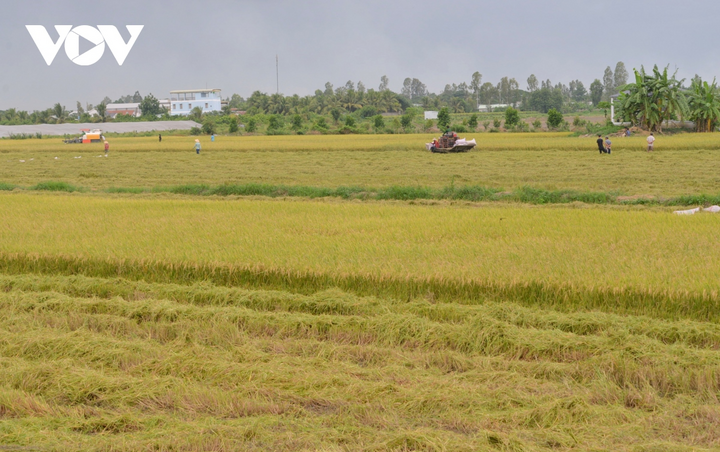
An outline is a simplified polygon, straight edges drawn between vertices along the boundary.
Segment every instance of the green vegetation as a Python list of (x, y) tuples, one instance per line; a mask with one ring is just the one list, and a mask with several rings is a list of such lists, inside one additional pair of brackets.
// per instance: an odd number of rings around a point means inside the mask
[(618, 100), (619, 104), (618, 112), (620, 116), (651, 131), (661, 131), (663, 122), (680, 117), (685, 117), (688, 113), (688, 106), (686, 97), (681, 91), (682, 80), (677, 80), (674, 74), (669, 76), (667, 67), (661, 72), (655, 65), (652, 75), (646, 73), (643, 67), (640, 71), (635, 70), (635, 82), (622, 87), (623, 93)]
[(711, 86), (706, 82), (693, 80), (691, 91), (688, 95), (688, 108), (690, 113), (689, 120), (696, 122), (696, 132), (711, 132), (715, 130), (720, 120), (720, 93), (714, 80)]
[(520, 123), (520, 119), (519, 112), (511, 107), (506, 110), (505, 115), (505, 127), (514, 127)]
[(446, 130), (449, 127), (451, 119), (450, 118), (450, 114), (447, 108), (448, 107), (444, 107), (439, 111), (438, 116), (438, 128), (442, 131)]
[(562, 124), (564, 120), (562, 113), (554, 109), (550, 109), (548, 113), (547, 123), (548, 127), (556, 129)]

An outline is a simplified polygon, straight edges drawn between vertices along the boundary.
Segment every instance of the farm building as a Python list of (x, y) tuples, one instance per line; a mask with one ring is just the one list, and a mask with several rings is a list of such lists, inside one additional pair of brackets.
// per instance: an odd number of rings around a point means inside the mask
[(118, 114), (128, 115), (132, 116), (137, 117), (141, 116), (141, 112), (139, 107), (139, 103), (111, 103), (106, 106), (106, 115), (111, 118), (115, 118)]
[[(140, 117), (142, 114), (139, 103), (111, 103), (106, 106), (106, 115), (111, 118), (115, 118), (118, 114), (128, 115), (136, 117)], [(170, 110), (170, 99), (159, 99), (160, 107)]]
[(176, 90), (170, 92), (171, 96), (170, 100), (171, 106), (170, 111), (171, 115), (189, 115), (192, 110), (197, 107), (201, 108), (204, 113), (216, 111), (221, 111), (222, 106), (221, 89), (196, 89), (194, 90)]

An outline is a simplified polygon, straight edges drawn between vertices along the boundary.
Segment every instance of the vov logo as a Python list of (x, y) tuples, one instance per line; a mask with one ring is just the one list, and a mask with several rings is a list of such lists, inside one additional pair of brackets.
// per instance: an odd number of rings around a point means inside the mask
[[(129, 25), (125, 27), (130, 34), (130, 40), (126, 43), (115, 26), (107, 25), (99, 25), (95, 27), (84, 25), (74, 27), (70, 25), (54, 25), (59, 37), (55, 43), (43, 25), (26, 25), (27, 29), (48, 66), (52, 63), (64, 42), (65, 53), (71, 61), (80, 66), (89, 66), (94, 64), (102, 58), (107, 43), (107, 46), (121, 67), (144, 27), (143, 25)], [(80, 54), (80, 37), (95, 45), (92, 49)]]

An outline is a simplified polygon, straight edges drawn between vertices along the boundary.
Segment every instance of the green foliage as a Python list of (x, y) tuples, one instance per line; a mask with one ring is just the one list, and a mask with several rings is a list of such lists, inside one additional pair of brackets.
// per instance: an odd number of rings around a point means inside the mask
[(322, 132), (327, 131), (328, 127), (325, 117), (319, 116), (315, 123), (315, 129)]
[(467, 124), (470, 128), (473, 131), (477, 129), (478, 125), (478, 115), (476, 114), (472, 114), (468, 120)]
[(281, 130), (284, 126), (283, 116), (276, 114), (274, 115), (270, 115), (268, 121), (268, 131), (273, 132), (277, 132)]
[(257, 131), (257, 119), (253, 116), (247, 116), (245, 120), (245, 131), (252, 133)]
[(451, 121), (449, 109), (446, 106), (440, 109), (438, 116), (438, 128), (442, 131), (446, 130), (449, 126)]
[(502, 124), (502, 120), (499, 118), (494, 118), (493, 121), (493, 125), (497, 130)]
[(207, 118), (204, 122), (202, 126), (202, 132), (207, 135), (211, 135), (216, 133), (216, 127), (215, 122), (213, 119)]
[(363, 118), (369, 118), (374, 116), (378, 114), (378, 110), (375, 106), (371, 105), (365, 105), (359, 110), (358, 111), (359, 116)]
[(696, 132), (714, 132), (720, 119), (720, 96), (715, 79), (711, 85), (700, 80), (693, 80), (690, 91), (687, 95), (688, 97), (689, 119), (696, 122)]
[(685, 117), (688, 113), (688, 105), (687, 100), (681, 90), (683, 80), (677, 80), (674, 75), (668, 76), (668, 66), (662, 72), (655, 65), (652, 74), (647, 74), (642, 66), (640, 71), (635, 70), (635, 82), (620, 88), (623, 92), (618, 99), (619, 107), (619, 113), (623, 118), (652, 131), (662, 131), (662, 123), (675, 117)]
[(595, 79), (592, 83), (590, 87), (591, 99), (593, 105), (596, 106), (601, 102), (604, 90), (604, 85), (599, 79)]
[(533, 126), (536, 130), (540, 130), (542, 127), (542, 123), (539, 119), (535, 119), (533, 122)]
[(376, 131), (380, 131), (384, 129), (385, 127), (385, 121), (383, 116), (378, 114), (379, 115), (374, 116), (373, 121), (373, 127)]
[(194, 136), (202, 134), (202, 129), (198, 127), (192, 127), (189, 133)]
[(461, 124), (456, 124), (452, 126), (452, 130), (458, 133), (467, 133), (468, 131), (467, 127), (465, 125)]
[(52, 109), (52, 113), (55, 117), (55, 121), (57, 124), (61, 124), (65, 122), (67, 118), (68, 114), (64, 106), (63, 107), (60, 103), (56, 103)]
[(202, 122), (203, 112), (202, 108), (198, 107), (194, 107), (188, 116), (188, 119), (197, 122)]
[(414, 117), (415, 113), (409, 110), (401, 117), (401, 125), (404, 131), (407, 132), (410, 130), (413, 122)]
[(292, 116), (291, 128), (292, 130), (297, 131), (301, 129), (302, 127), (302, 117), (300, 114), (296, 114)]
[(330, 113), (335, 123), (337, 123), (339, 120), (341, 116), (341, 113), (339, 109), (337, 108), (332, 108), (330, 111)]
[(346, 117), (345, 115), (344, 122), (346, 127), (352, 128), (356, 126), (356, 122), (355, 118), (351, 115), (347, 115)]
[(607, 101), (602, 101), (597, 104), (597, 107), (603, 110), (604, 112), (604, 114), (607, 118), (608, 112), (609, 109), (610, 111), (611, 107), (611, 103)]
[(165, 112), (164, 108), (160, 106), (159, 100), (151, 94), (149, 94), (140, 102), (139, 107), (141, 111), (143, 117), (150, 120), (157, 119), (157, 117)]
[(95, 107), (102, 122), (106, 122), (106, 114), (107, 108), (105, 103), (104, 102), (99, 104)]
[(30, 188), (30, 190), (44, 191), (63, 192), (71, 192), (82, 191), (81, 189), (75, 186), (65, 182), (50, 181), (48, 182), (41, 182)]
[(235, 116), (230, 116), (231, 120), (229, 123), (229, 127), (228, 129), (229, 133), (237, 133), (239, 129), (238, 124), (238, 118)]
[(561, 89), (544, 87), (531, 93), (528, 102), (530, 110), (546, 113), (552, 109), (561, 110), (564, 102)]
[(520, 121), (520, 116), (518, 110), (517, 110), (509, 106), (505, 112), (505, 127), (511, 127), (516, 126)]
[(562, 113), (552, 108), (548, 113), (547, 123), (549, 128), (557, 128), (562, 125), (564, 121)]

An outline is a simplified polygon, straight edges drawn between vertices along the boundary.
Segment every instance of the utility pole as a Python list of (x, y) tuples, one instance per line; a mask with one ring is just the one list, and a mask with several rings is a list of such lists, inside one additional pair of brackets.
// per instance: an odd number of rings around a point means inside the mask
[(276, 55), (276, 84), (277, 82), (276, 89), (276, 93), (279, 94), (279, 61), (277, 53)]

